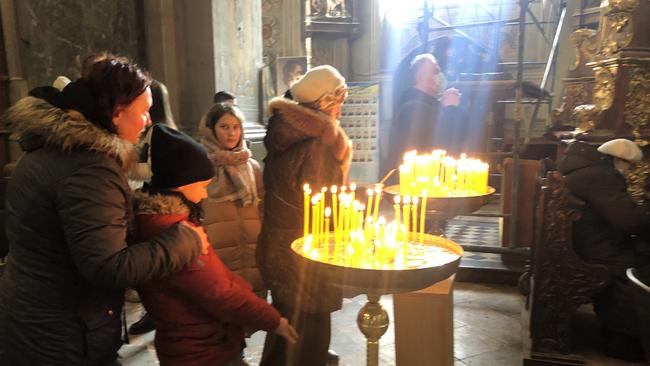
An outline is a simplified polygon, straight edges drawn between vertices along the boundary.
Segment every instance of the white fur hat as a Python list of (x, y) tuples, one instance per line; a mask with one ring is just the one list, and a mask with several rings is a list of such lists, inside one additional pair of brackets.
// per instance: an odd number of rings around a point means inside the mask
[(65, 76), (58, 76), (54, 81), (52, 84), (52, 86), (60, 91), (62, 91), (71, 81), (70, 79)]
[(341, 86), (345, 85), (345, 78), (333, 67), (329, 65), (323, 65), (312, 68), (306, 73), (290, 87), (290, 91), (294, 100), (300, 103), (307, 103), (316, 101), (324, 95), (332, 93)]
[(633, 163), (637, 163), (641, 161), (643, 157), (643, 154), (640, 148), (633, 142), (629, 140), (625, 139), (615, 139), (607, 142), (598, 147), (598, 151), (604, 154), (610, 155), (621, 159), (629, 161)]

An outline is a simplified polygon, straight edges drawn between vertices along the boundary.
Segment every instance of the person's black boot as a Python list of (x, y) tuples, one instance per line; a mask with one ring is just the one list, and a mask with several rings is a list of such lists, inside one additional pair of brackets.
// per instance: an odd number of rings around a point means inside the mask
[(149, 314), (145, 312), (140, 320), (132, 324), (129, 328), (129, 333), (133, 335), (138, 335), (146, 333), (155, 330), (155, 325), (153, 319), (149, 315)]

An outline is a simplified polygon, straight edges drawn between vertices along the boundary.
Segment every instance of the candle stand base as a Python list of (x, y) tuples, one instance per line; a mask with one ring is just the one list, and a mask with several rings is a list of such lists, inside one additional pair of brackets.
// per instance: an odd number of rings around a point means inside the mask
[(389, 325), (389, 318), (388, 314), (379, 301), (381, 295), (373, 294), (367, 294), (368, 301), (360, 310), (357, 317), (357, 323), (359, 328), (367, 340), (367, 366), (377, 366), (379, 361), (379, 340), (385, 333)]

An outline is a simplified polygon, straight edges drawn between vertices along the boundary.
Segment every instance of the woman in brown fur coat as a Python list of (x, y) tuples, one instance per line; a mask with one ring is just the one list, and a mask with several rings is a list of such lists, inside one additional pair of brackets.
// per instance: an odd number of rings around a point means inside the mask
[(271, 291), (274, 306), (295, 325), (300, 337), (297, 345), (289, 345), (282, 339), (272, 334), (267, 334), (261, 365), (325, 365), (328, 359), (331, 325), (330, 313), (341, 308), (342, 297), (340, 289), (333, 288), (299, 266), (291, 253), (290, 244), (302, 234), (303, 212), (303, 184), (308, 183), (314, 187), (327, 187), (344, 184), (351, 159), (351, 144), (339, 124), (340, 108), (347, 94), (345, 79), (332, 66), (320, 66), (312, 69), (293, 85), (290, 90), (294, 100), (283, 98), (275, 98), (268, 104), (272, 114), (264, 141), (267, 152), (264, 173), (266, 192), (264, 203), (264, 221), (257, 249), (257, 262), (265, 282)]

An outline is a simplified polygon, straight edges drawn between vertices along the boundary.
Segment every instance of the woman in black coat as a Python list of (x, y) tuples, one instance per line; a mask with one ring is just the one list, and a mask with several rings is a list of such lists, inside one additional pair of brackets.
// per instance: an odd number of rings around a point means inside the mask
[(587, 262), (602, 264), (608, 268), (610, 276), (610, 284), (594, 297), (594, 310), (604, 327), (606, 339), (606, 353), (612, 356), (632, 360), (642, 357), (639, 335), (650, 330), (638, 325), (648, 319), (648, 314), (635, 314), (633, 295), (635, 290), (625, 275), (625, 270), (630, 267), (641, 268), (650, 266), (650, 258), (644, 249), (650, 241), (650, 213), (647, 207), (636, 204), (627, 191), (627, 185), (624, 174), (632, 165), (641, 161), (643, 152), (632, 142), (624, 139), (615, 139), (598, 147), (584, 142), (575, 142), (567, 148), (564, 159), (559, 163), (559, 171), (565, 176), (569, 190), (586, 203), (580, 219), (573, 224), (573, 245), (577, 254)]
[(8, 207), (7, 232), (10, 248), (6, 269), (0, 283), (0, 365), (117, 365), (117, 351), (121, 345), (121, 316), (124, 287), (138, 285), (181, 269), (198, 255), (204, 242), (208, 245), (203, 231), (181, 223), (145, 242), (127, 246), (128, 230), (132, 216), (130, 190), (124, 173), (138, 160), (134, 145), (145, 126), (150, 123), (148, 111), (151, 105), (150, 77), (127, 59), (104, 55), (87, 64), (82, 78), (69, 84), (60, 92), (52, 88), (39, 88), (10, 108), (5, 118), (25, 153), (18, 164), (7, 189)]

